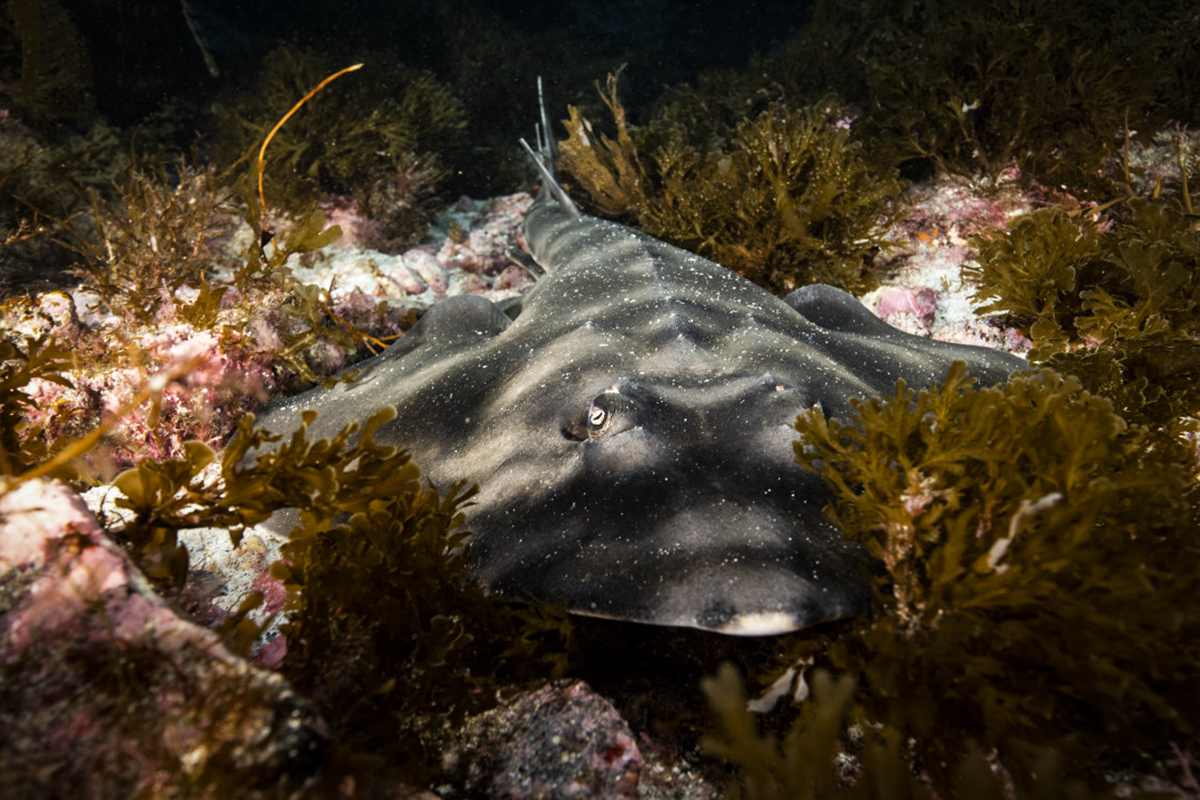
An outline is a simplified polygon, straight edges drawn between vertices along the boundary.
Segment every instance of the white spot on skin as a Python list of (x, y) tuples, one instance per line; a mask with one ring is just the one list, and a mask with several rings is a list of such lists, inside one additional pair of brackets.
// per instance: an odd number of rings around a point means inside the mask
[(721, 632), (734, 635), (753, 636), (770, 636), (789, 632), (798, 629), (797, 621), (790, 615), (783, 612), (762, 612), (738, 616), (728, 624), (720, 629)]

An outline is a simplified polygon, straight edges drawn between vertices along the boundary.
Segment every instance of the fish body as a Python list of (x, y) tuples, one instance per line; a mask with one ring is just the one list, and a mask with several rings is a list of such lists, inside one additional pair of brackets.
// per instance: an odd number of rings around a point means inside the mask
[(828, 286), (808, 286), (780, 299), (715, 263), (619, 224), (582, 214), (555, 188), (539, 195), (524, 222), (530, 254), (546, 273), (519, 301), (503, 308), (473, 294), (451, 297), (433, 306), (403, 339), (359, 368), (358, 379), (329, 391), (319, 388), (277, 404), (261, 421), (282, 433), (298, 427), (302, 409), (319, 410), (312, 432), (326, 436), (391, 404), (398, 415), (376, 432), (376, 441), (408, 448), (427, 476), (440, 488), (464, 479), (481, 487), (467, 514), (473, 575), (498, 595), (564, 601), (573, 613), (745, 635), (777, 634), (865, 612), (870, 602), (863, 555), (822, 512), (830, 498), (819, 476), (798, 467), (793, 449), (795, 416), (816, 406), (832, 417), (846, 417), (850, 399), (892, 392), (898, 378), (920, 387), (943, 378), (954, 360), (964, 360), (983, 384), (998, 383), (1025, 363), (1006, 353), (910, 336), (883, 323), (850, 295)]

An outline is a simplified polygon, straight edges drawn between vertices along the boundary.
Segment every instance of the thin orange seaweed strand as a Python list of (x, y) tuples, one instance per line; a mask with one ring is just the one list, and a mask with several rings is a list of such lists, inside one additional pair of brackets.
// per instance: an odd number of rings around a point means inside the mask
[(305, 103), (328, 84), (345, 73), (355, 71), (363, 67), (363, 62), (339, 70), (323, 80), (295, 104), (288, 113), (279, 120), (266, 137), (260, 149), (257, 161), (257, 178), (258, 190), (263, 219), (267, 214), (263, 189), (263, 179), (265, 163), (265, 150), (274, 136), (292, 115)]

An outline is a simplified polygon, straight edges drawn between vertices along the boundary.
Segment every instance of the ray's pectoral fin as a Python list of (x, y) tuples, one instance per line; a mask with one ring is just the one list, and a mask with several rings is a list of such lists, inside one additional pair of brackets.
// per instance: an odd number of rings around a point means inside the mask
[(825, 329), (845, 336), (831, 337), (825, 348), (846, 363), (862, 363), (873, 350), (877, 358), (870, 359), (871, 363), (892, 363), (895, 369), (864, 366), (859, 372), (864, 375), (874, 374), (873, 386), (877, 391), (887, 392), (897, 378), (903, 377), (910, 385), (925, 385), (932, 380), (940, 380), (955, 359), (965, 361), (968, 371), (985, 385), (1004, 382), (1013, 371), (1029, 368), (1024, 360), (1009, 353), (984, 347), (940, 341), (907, 333), (884, 322), (853, 296), (832, 286), (816, 284), (797, 289), (784, 298), (784, 302), (812, 323)]
[(384, 353), (389, 359), (403, 356), (418, 349), (427, 347), (442, 351), (469, 344), (498, 335), (506, 329), (512, 320), (495, 304), (480, 295), (458, 295), (446, 299), (432, 306), (421, 318), (415, 326)]
[(903, 334), (879, 318), (851, 294), (832, 286), (821, 284), (812, 284), (797, 289), (786, 296), (783, 301), (811, 322), (829, 330), (875, 336)]

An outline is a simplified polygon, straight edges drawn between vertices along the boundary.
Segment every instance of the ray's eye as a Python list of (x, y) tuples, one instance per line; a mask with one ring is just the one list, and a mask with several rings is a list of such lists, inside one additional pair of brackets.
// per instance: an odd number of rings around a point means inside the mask
[(636, 401), (613, 388), (601, 393), (594, 398), (584, 412), (573, 421), (569, 420), (562, 427), (562, 435), (569, 440), (580, 442), (594, 442), (611, 437), (617, 434), (638, 426), (640, 417), (640, 406)]
[(613, 410), (610, 406), (609, 393), (602, 393), (595, 398), (586, 410), (581, 419), (577, 417), (575, 422), (564, 427), (563, 434), (566, 438), (580, 442), (595, 441), (603, 435), (613, 419)]
[(594, 438), (601, 434), (608, 425), (610, 418), (610, 412), (606, 409), (593, 404), (589, 409), (587, 417), (587, 430), (589, 438)]

